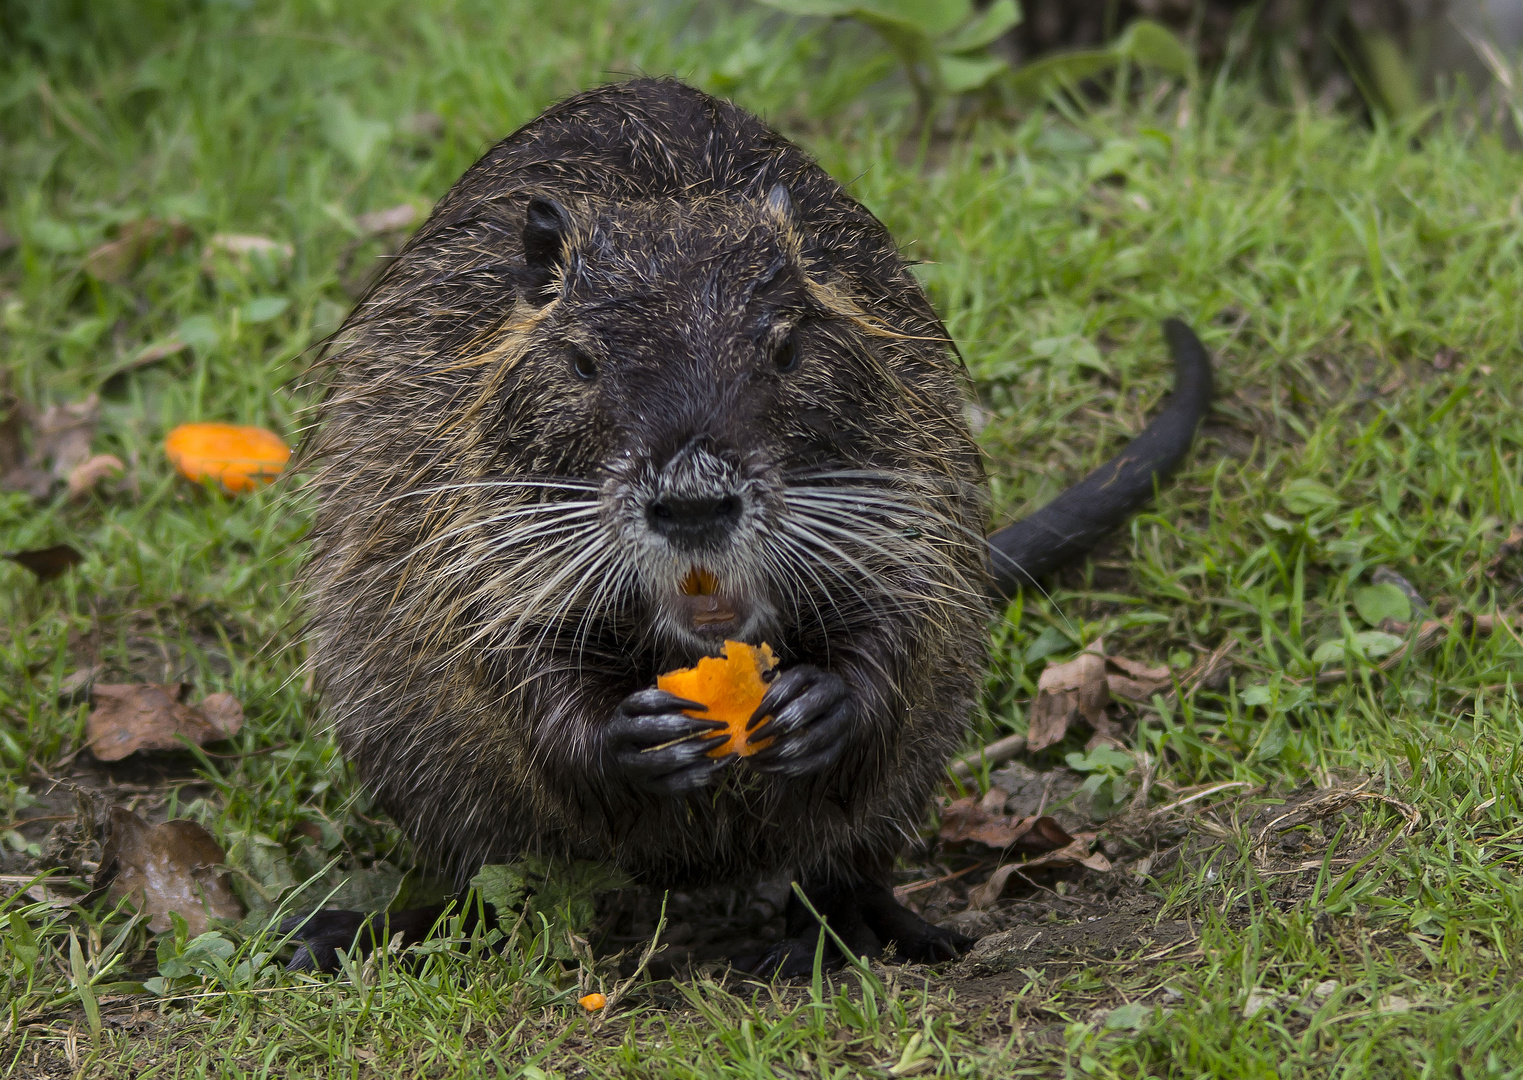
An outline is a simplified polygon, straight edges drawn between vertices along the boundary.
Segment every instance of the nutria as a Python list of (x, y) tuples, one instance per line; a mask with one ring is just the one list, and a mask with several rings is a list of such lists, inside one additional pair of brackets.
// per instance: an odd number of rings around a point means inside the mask
[[(465, 881), (478, 866), (527, 852), (606, 861), (657, 887), (740, 881), (787, 869), (851, 948), (925, 961), (951, 958), (971, 943), (895, 904), (888, 876), (961, 739), (984, 672), (992, 596), (1082, 551), (1144, 498), (1185, 452), (1209, 391), (1209, 365), (1188, 329), (1171, 327), (1186, 393), (1086, 490), (995, 536), (991, 563), (983, 466), (963, 418), (969, 388), (960, 357), (884, 227), (799, 149), (742, 110), (672, 80), (641, 79), (572, 96), (497, 144), (457, 182), (356, 308), (325, 353), (323, 410), (307, 448), (315, 510), (307, 577), (310, 655), (326, 719), (360, 776), (425, 858)], [(692, 704), (653, 687), (658, 674), (718, 652), (726, 639), (769, 644), (783, 661), (757, 713), (770, 744), (749, 758), (708, 756), (713, 723), (686, 714)], [(297, 964), (329, 966), (360, 924), (357, 913), (322, 912), (307, 923)], [(791, 973), (812, 961), (815, 946), (796, 935), (756, 965)], [(810, 916), (796, 900), (789, 933), (803, 936)]]

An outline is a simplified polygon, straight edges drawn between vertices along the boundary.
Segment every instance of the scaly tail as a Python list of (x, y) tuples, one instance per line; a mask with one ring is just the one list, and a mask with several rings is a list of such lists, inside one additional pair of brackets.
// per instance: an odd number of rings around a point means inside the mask
[(1176, 384), (1169, 404), (1121, 453), (1031, 515), (1001, 529), (989, 536), (990, 556), (996, 590), (1006, 598), (1050, 572), (1084, 555), (1153, 495), (1156, 486), (1178, 466), (1191, 447), (1196, 428), (1209, 409), (1213, 390), (1211, 358), (1197, 335), (1182, 321), (1171, 317), (1162, 323), (1176, 366)]

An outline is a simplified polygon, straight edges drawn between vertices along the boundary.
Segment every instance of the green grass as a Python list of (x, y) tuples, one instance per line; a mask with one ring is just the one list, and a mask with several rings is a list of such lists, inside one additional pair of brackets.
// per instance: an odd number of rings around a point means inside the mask
[[(996, 666), (970, 745), (1022, 727), (1044, 654), (1103, 632), (1111, 651), (1184, 669), (1230, 642), (1230, 680), (1139, 710), (1133, 742), (1154, 766), (1154, 806), (1213, 780), (1246, 782), (1149, 824), (1115, 825), (1117, 838), (1183, 838), (1139, 889), (1162, 919), (1186, 920), (1199, 942), (1166, 956), (1033, 965), (1028, 977), (956, 978), (879, 966), (802, 986), (654, 983), (601, 1022), (574, 1004), (591, 972), (543, 958), (554, 942), (531, 935), (505, 953), (441, 946), (411, 967), (383, 957), (317, 983), (244, 962), (272, 946), (244, 926), (234, 954), (187, 956), (173, 998), (136, 993), (138, 981), (179, 949), (105, 904), (50, 908), (13, 898), (0, 914), (0, 1060), (11, 1075), (164, 1076), (1522, 1076), (1523, 717), (1514, 683), (1523, 654), (1516, 637), (1454, 628), (1384, 671), (1357, 655), (1355, 594), (1379, 565), (1397, 569), (1442, 613), (1516, 609), (1523, 558), (1486, 570), (1523, 508), (1519, 383), (1523, 310), (1523, 196), (1518, 157), (1456, 112), (1415, 131), (1269, 108), (1242, 86), (1145, 84), (1131, 103), (1033, 110), (918, 140), (906, 125), (911, 100), (868, 35), (765, 18), (758, 9), (612, 3), (165, 3), (97, 6), (94, 36), (66, 5), (27, 5), (29, 43), (0, 59), (0, 224), (17, 244), (0, 258), (0, 360), (32, 403), (103, 396), (94, 448), (128, 461), (137, 490), (75, 503), (0, 495), (0, 550), (72, 542), (87, 560), (50, 585), (0, 562), (0, 813), (24, 814), (81, 745), (85, 708), (58, 703), (56, 681), (94, 655), (115, 679), (176, 679), (239, 695), (250, 721), (231, 746), (172, 768), (167, 810), (202, 820), (271, 898), (296, 881), (407, 854), (352, 783), (300, 683), (294, 588), (304, 523), (280, 489), (236, 501), (173, 480), (158, 443), (175, 422), (219, 418), (299, 433), (307, 349), (345, 310), (339, 267), (359, 213), (437, 198), (482, 149), (565, 93), (628, 72), (673, 72), (762, 113), (809, 149), (889, 226), (912, 257), (979, 383), (981, 432), (1001, 516), (1044, 500), (1116, 449), (1168, 389), (1158, 318), (1182, 313), (1220, 356), (1220, 400), (1190, 465), (1128, 531), (1046, 597), (1027, 594), (995, 629)], [(1307, 852), (1288, 860), (1258, 844), (1278, 800), (1347, 780), (1416, 808), (1414, 832), (1391, 804), (1369, 800), (1310, 829)], [(117, 225), (149, 215), (185, 221), (197, 239), (154, 255), (122, 285), (95, 281), (81, 262)], [(294, 246), (290, 265), (203, 274), (199, 247), (217, 232), (262, 234)], [(104, 371), (179, 330), (194, 351), (100, 385)], [(1318, 682), (1317, 648), (1348, 641), (1347, 676)], [(35, 835), (10, 831), (8, 870), (40, 855)], [(249, 322), (263, 297), (290, 301), (272, 320)], [(1104, 885), (1078, 883), (1095, 913), (1107, 910)], [(1051, 768), (1083, 741), (1076, 735), (1035, 764)], [(24, 6), (0, 5), (12, 31)]]

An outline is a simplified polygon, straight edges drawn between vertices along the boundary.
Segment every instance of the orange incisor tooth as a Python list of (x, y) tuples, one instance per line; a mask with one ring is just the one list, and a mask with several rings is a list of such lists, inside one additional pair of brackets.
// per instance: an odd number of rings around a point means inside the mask
[(681, 590), (684, 595), (693, 596), (712, 596), (718, 592), (718, 581), (716, 576), (705, 568), (696, 567), (690, 571), (681, 584)]

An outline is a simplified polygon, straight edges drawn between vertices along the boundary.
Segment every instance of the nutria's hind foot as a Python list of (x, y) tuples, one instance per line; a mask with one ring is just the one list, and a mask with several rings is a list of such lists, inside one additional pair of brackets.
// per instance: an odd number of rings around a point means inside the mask
[(283, 920), (279, 927), (279, 933), (285, 935), (294, 933), (299, 944), (296, 952), (286, 966), (287, 972), (314, 971), (333, 973), (339, 970), (338, 949), (352, 950), (361, 932), (367, 925), (372, 915), (361, 912), (341, 910), (318, 911), (309, 916), (296, 916)]
[[(733, 962), (737, 970), (760, 979), (794, 979), (810, 977), (813, 973), (818, 937), (812, 938), (787, 938), (775, 943), (759, 956), (749, 955), (736, 957)], [(821, 971), (828, 972), (838, 970), (845, 961), (838, 947), (827, 936), (821, 955)]]
[[(930, 923), (897, 902), (889, 888), (869, 883), (855, 887), (821, 886), (805, 887), (805, 892), (818, 914), (854, 954), (871, 958), (882, 957), (891, 945), (892, 959), (930, 964), (952, 960), (972, 949), (975, 940)], [(815, 917), (795, 893), (790, 899), (787, 914), (788, 937), (770, 947), (761, 957), (737, 958), (736, 967), (760, 978), (797, 978), (812, 975), (820, 931)], [(845, 960), (834, 938), (827, 936), (821, 957), (822, 970), (836, 970)]]
[(880, 938), (895, 945), (894, 955), (898, 959), (921, 963), (937, 963), (956, 959), (970, 950), (977, 941), (960, 933), (932, 924), (898, 902), (889, 888), (876, 886), (865, 892), (863, 918)]
[[(400, 934), (403, 947), (424, 941), (451, 905), (438, 904), (388, 913), (371, 913), (343, 910), (326, 910), (286, 919), (279, 925), (281, 935), (295, 934), (299, 947), (285, 970), (334, 973), (341, 969), (337, 950), (342, 949), (358, 957), (367, 956), (381, 944)], [(464, 932), (468, 933), (477, 920), (474, 914), (475, 905), (470, 905), (466, 911)]]

